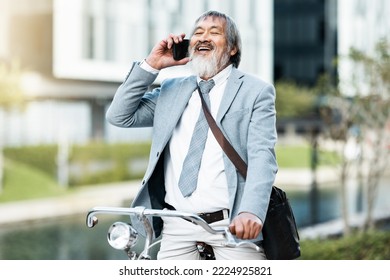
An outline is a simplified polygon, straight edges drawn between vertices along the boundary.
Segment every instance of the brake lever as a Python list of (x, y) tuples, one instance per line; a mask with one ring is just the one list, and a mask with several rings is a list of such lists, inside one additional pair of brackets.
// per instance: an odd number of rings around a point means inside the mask
[(227, 241), (226, 242), (224, 245), (228, 247), (234, 248), (237, 247), (245, 247), (254, 249), (258, 252), (262, 251), (261, 250), (260, 247), (255, 244), (255, 243), (248, 241), (243, 241), (237, 242), (234, 237), (232, 233), (230, 232), (229, 228), (225, 228), (224, 233)]

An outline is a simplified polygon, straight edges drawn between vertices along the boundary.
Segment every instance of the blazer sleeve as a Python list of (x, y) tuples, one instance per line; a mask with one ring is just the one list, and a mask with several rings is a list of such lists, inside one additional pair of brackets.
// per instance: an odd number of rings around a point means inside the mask
[(260, 91), (255, 102), (252, 113), (251, 119), (249, 124), (247, 145), (248, 167), (246, 180), (238, 213), (243, 212), (250, 212), (256, 214), (264, 223), (268, 207), (271, 192), (278, 168), (274, 148), (277, 140), (276, 123), (275, 98), (275, 90), (272, 85), (266, 84)]
[(124, 81), (118, 88), (110, 105), (106, 113), (106, 118), (108, 122), (115, 126), (122, 127), (150, 127), (153, 123), (154, 111), (159, 92), (158, 88), (150, 92), (147, 92), (151, 84), (155, 81), (157, 74), (151, 73), (141, 68), (138, 63), (134, 63), (131, 68)]

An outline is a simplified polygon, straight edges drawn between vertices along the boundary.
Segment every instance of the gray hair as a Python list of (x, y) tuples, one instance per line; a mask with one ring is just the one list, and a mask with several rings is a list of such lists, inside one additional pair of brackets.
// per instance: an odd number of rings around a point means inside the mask
[[(213, 17), (222, 18), (226, 21), (226, 30), (225, 34), (227, 38), (228, 45), (229, 51), (236, 47), (237, 51), (236, 54), (230, 57), (230, 61), (236, 69), (239, 65), (241, 60), (241, 49), (242, 51), (241, 37), (238, 29), (233, 19), (227, 15), (223, 13), (216, 11), (208, 11), (204, 13), (195, 21), (195, 28), (198, 23), (203, 20), (209, 17)], [(193, 30), (192, 35), (194, 32)]]

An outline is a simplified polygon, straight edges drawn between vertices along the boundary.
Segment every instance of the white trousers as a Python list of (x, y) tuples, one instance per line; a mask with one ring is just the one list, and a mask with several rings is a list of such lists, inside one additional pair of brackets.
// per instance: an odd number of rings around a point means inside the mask
[[(200, 226), (194, 224), (180, 218), (163, 217), (164, 224), (162, 232), (162, 237), (157, 259), (180, 260), (199, 260), (200, 256), (196, 246), (197, 241), (206, 243), (213, 247), (214, 253), (217, 260), (262, 260), (266, 259), (264, 252), (262, 249), (258, 253), (255, 249), (245, 247), (233, 248), (229, 248), (222, 245), (226, 240), (222, 234), (213, 234), (206, 231)], [(229, 225), (229, 219), (228, 219), (209, 224), (213, 227), (223, 227)]]

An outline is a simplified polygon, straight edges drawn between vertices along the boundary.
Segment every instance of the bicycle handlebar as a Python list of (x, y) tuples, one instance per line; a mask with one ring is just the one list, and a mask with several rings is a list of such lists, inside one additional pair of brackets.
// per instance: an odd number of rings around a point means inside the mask
[(144, 207), (127, 208), (125, 207), (96, 207), (91, 209), (88, 213), (87, 218), (87, 226), (91, 228), (95, 226), (98, 221), (95, 215), (97, 213), (125, 215), (137, 215), (138, 217), (145, 216), (168, 217), (175, 217), (182, 218), (200, 226), (210, 233), (215, 234), (223, 233), (225, 230), (210, 227), (209, 224), (197, 215), (192, 213), (174, 210), (167, 210), (147, 209)]
[(195, 214), (181, 211), (173, 210), (168, 210), (148, 209), (144, 207), (136, 207), (132, 208), (120, 207), (93, 207), (88, 213), (86, 222), (88, 227), (91, 228), (95, 226), (99, 221), (95, 215), (99, 213), (103, 214), (126, 215), (135, 215), (143, 222), (148, 238), (147, 243), (152, 243), (152, 229), (149, 222), (145, 221), (145, 218), (149, 216), (160, 217), (175, 217), (182, 218), (186, 220), (202, 227), (203, 229), (212, 234), (222, 234), (225, 236), (226, 240), (225, 246), (230, 247), (250, 247), (260, 252), (260, 248), (252, 242), (246, 241), (237, 242), (227, 227), (214, 228), (209, 225), (204, 219)]

